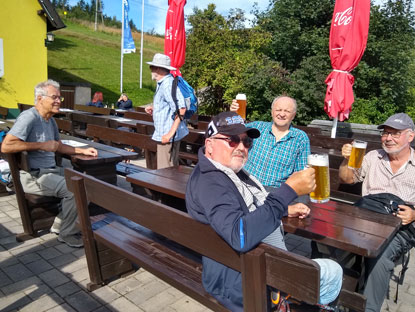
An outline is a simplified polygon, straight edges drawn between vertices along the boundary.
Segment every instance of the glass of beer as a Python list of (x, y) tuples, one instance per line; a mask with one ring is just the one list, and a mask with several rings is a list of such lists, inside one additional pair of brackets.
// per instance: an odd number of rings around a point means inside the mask
[(352, 149), (351, 154), (349, 158), (348, 164), (348, 168), (354, 169), (358, 169), (361, 167), (367, 145), (367, 142), (358, 140), (354, 140), (352, 144)]
[(246, 95), (244, 94), (237, 94), (236, 99), (239, 105), (239, 107), (237, 111), (235, 112), (238, 114), (245, 120), (246, 118)]
[(328, 201), (330, 196), (330, 186), (329, 165), (329, 161), (328, 154), (310, 154), (308, 157), (308, 165), (315, 169), (315, 173), (316, 187), (314, 191), (310, 193), (310, 198), (311, 202), (318, 203), (323, 203)]

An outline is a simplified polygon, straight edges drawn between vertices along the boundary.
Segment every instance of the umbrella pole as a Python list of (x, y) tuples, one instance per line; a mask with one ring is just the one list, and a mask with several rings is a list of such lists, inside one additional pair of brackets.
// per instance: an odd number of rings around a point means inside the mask
[(333, 119), (332, 128), (331, 134), (331, 138), (335, 138), (336, 137), (337, 125), (338, 121), (338, 117), (337, 117)]

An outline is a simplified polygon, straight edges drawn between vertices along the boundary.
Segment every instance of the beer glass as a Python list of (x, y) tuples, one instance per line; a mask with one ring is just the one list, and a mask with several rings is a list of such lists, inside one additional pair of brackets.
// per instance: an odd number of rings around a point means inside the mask
[(348, 165), (349, 168), (354, 169), (358, 169), (361, 167), (367, 145), (367, 142), (358, 140), (354, 140), (352, 144), (352, 149), (351, 154), (349, 158)]
[(237, 111), (235, 112), (238, 114), (245, 120), (246, 118), (246, 95), (244, 94), (237, 94), (236, 99), (239, 105), (239, 107)]
[(308, 165), (315, 169), (315, 173), (316, 187), (314, 191), (310, 193), (310, 200), (315, 203), (323, 203), (328, 201), (330, 196), (330, 186), (329, 165), (329, 161), (328, 154), (310, 154), (308, 157)]

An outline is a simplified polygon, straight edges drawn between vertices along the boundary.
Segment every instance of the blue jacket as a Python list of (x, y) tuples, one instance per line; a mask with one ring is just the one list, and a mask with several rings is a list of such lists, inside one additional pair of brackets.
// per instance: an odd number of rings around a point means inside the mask
[(95, 102), (91, 102), (93, 101), (89, 102), (85, 105), (89, 106), (104, 107), (103, 103), (101, 101)]
[[(271, 192), (262, 206), (258, 206), (256, 210), (250, 213), (243, 199), (235, 185), (227, 175), (215, 167), (204, 155), (204, 148), (200, 148), (198, 156), (199, 160), (189, 179), (186, 190), (186, 206), (189, 214), (195, 219), (206, 224), (210, 224), (219, 235), (234, 249), (239, 252), (246, 252), (252, 249), (279, 226), (283, 216), (287, 214), (287, 207), (297, 196), (293, 189), (284, 183), (278, 188)], [(202, 278), (205, 289), (224, 305), (233, 311), (243, 311), (243, 304), (241, 274), (207, 257), (203, 257), (203, 273)], [(238, 175), (245, 174), (241, 171)]]
[(122, 100), (117, 102), (117, 108), (122, 109), (132, 109), (133, 105), (132, 106), (132, 101), (129, 99), (126, 100), (128, 101), (124, 101)]

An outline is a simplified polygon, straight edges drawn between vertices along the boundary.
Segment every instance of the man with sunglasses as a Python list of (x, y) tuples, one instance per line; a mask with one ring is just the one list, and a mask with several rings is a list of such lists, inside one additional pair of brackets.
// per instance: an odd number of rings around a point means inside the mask
[(55, 151), (64, 154), (82, 154), (90, 156), (98, 156), (95, 148), (75, 148), (61, 142), (57, 125), (52, 116), (58, 112), (63, 98), (60, 94), (60, 87), (58, 83), (52, 80), (48, 80), (35, 86), (35, 106), (21, 113), (2, 143), (1, 148), (2, 153), (15, 153), (24, 151), (28, 152), (30, 171), (20, 170), (20, 177), (23, 188), (26, 193), (31, 194), (57, 197), (62, 199), (61, 204), (61, 209), (50, 231), (59, 235), (58, 241), (65, 243), (71, 247), (82, 247), (83, 243), (76, 225), (77, 212), (73, 193), (68, 191), (63, 173), (63, 168), (56, 166), (55, 157)]
[[(262, 241), (272, 245), (286, 250), (281, 222), (282, 216), (305, 218), (309, 213), (309, 208), (303, 204), (287, 207), (299, 195), (309, 194), (315, 187), (314, 169), (310, 168), (294, 173), (279, 187), (268, 193), (257, 179), (243, 169), (248, 157), (249, 150), (252, 146), (253, 140), (259, 137), (260, 133), (258, 129), (246, 127), (242, 118), (234, 112), (223, 112), (213, 118), (209, 124), (205, 134), (205, 146), (200, 149), (198, 154), (199, 160), (189, 179), (186, 190), (186, 206), (189, 214), (195, 219), (206, 224), (210, 224), (219, 235), (233, 248), (239, 252), (247, 252), (253, 248)], [(241, 274), (223, 265), (203, 256), (203, 284), (206, 290), (232, 311), (243, 311), (243, 305)], [(340, 290), (342, 282), (342, 268), (332, 260), (322, 259), (315, 259), (321, 268), (320, 303), (327, 304), (336, 298)]]
[[(377, 127), (382, 130), (381, 135), (382, 149), (370, 151), (365, 156), (360, 169), (348, 169), (348, 161), (352, 148), (352, 144), (345, 144), (342, 148), (343, 161), (339, 169), (339, 176), (343, 182), (351, 184), (363, 181), (362, 190), (362, 195), (385, 193), (390, 193), (399, 197), (405, 202), (411, 205), (415, 205), (415, 159), (414, 150), (410, 145), (414, 138), (414, 124), (411, 118), (405, 113), (399, 113), (391, 116), (382, 124)], [(380, 311), (383, 302), (388, 290), (389, 281), (394, 268), (394, 261), (411, 248), (409, 244), (395, 236), (379, 258), (369, 260), (368, 273), (364, 294), (367, 298), (366, 311)], [(410, 224), (414, 227), (415, 211), (406, 205), (399, 205), (398, 217), (402, 219), (402, 225)]]

